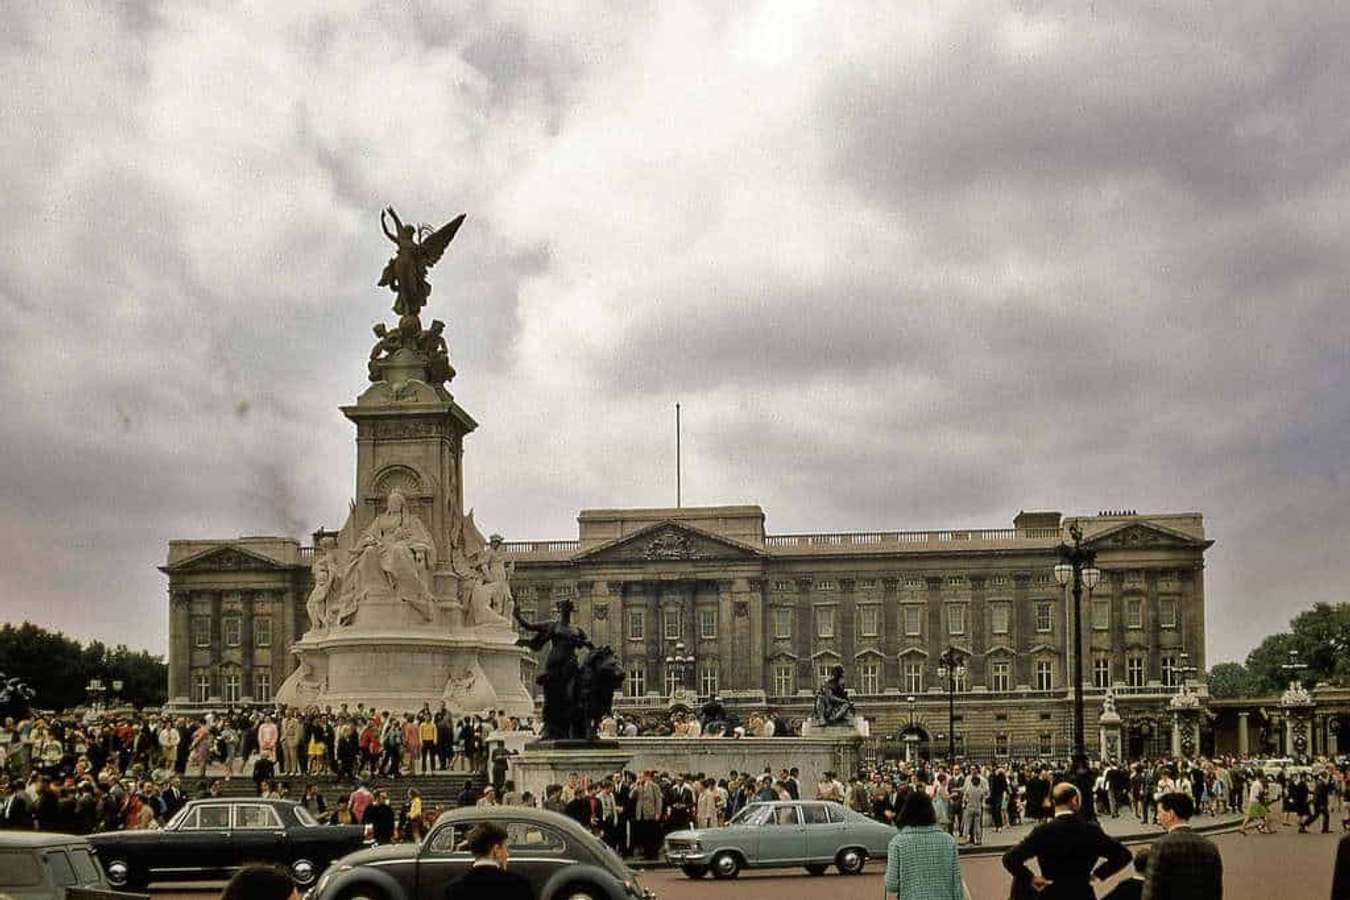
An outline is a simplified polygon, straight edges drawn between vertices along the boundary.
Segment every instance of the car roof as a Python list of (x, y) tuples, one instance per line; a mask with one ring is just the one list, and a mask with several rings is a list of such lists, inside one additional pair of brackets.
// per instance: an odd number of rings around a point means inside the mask
[(89, 845), (84, 837), (76, 835), (48, 832), (0, 831), (0, 849), (33, 848), (38, 848), (74, 845)]
[(300, 805), (298, 800), (253, 797), (206, 797), (189, 800), (187, 805), (230, 805), (246, 803), (251, 804), (263, 804), (275, 807), (285, 807), (290, 808)]
[(581, 829), (581, 825), (573, 818), (548, 810), (523, 806), (497, 805), (499, 806), (462, 806), (449, 810), (438, 817), (435, 823), (462, 821), (466, 820), (479, 821), (485, 820), (492, 821), (509, 819), (533, 821), (545, 824), (550, 824), (566, 830)]

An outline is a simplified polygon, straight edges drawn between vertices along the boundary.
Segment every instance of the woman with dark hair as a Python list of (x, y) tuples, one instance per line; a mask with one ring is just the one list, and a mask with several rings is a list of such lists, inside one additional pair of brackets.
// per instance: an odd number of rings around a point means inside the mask
[(924, 791), (911, 792), (895, 820), (900, 832), (889, 843), (884, 884), (887, 897), (895, 896), (900, 900), (919, 897), (925, 900), (962, 900), (967, 896), (961, 877), (955, 839), (937, 827), (937, 819), (932, 800)]

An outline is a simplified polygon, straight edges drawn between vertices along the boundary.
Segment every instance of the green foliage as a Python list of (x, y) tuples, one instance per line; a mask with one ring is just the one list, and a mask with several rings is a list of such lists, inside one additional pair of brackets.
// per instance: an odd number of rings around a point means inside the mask
[(10, 677), (20, 677), (37, 693), (32, 704), (39, 709), (64, 709), (85, 703), (89, 699), (86, 686), (91, 678), (98, 678), (108, 687), (115, 679), (124, 682), (119, 700), (140, 707), (161, 705), (166, 701), (167, 671), (163, 658), (143, 651), (134, 651), (123, 645), (110, 649), (97, 640), (85, 645), (59, 632), (49, 631), (26, 621), (17, 627), (9, 623), (0, 628), (0, 670)]
[(1350, 684), (1350, 602), (1334, 605), (1319, 603), (1294, 618), (1289, 631), (1271, 635), (1248, 655), (1246, 669), (1255, 681), (1255, 693), (1278, 693), (1288, 686), (1293, 673), (1283, 667), (1290, 662), (1289, 650), (1297, 650), (1300, 661), (1308, 666), (1299, 676), (1303, 684), (1310, 688), (1320, 681), (1341, 685)]
[(1224, 662), (1214, 666), (1208, 671), (1207, 682), (1210, 695), (1217, 699), (1252, 696), (1264, 693), (1260, 682), (1242, 663)]

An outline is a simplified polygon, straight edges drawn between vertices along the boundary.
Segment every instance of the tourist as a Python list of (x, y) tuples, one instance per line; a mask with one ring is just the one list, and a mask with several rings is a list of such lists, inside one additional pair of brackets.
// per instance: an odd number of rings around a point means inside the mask
[(1152, 845), (1142, 896), (1148, 900), (1222, 900), (1222, 863), (1218, 849), (1213, 843), (1190, 828), (1189, 821), (1195, 811), (1193, 797), (1188, 793), (1177, 791), (1162, 796), (1157, 802), (1157, 819), (1169, 833)]
[(1150, 852), (1148, 847), (1140, 847), (1134, 851), (1133, 871), (1129, 877), (1119, 882), (1102, 900), (1141, 900)]
[(889, 842), (883, 892), (887, 897), (894, 896), (901, 900), (920, 897), (924, 900), (963, 900), (967, 895), (962, 881), (955, 839), (938, 828), (932, 801), (924, 792), (913, 792), (898, 815), (896, 823), (900, 831)]
[[(1073, 784), (1059, 783), (1051, 792), (1054, 813), (1050, 820), (1037, 826), (1028, 836), (1004, 854), (1002, 861), (1022, 891), (1028, 886), (1045, 900), (1091, 900), (1095, 896), (1089, 879), (1106, 879), (1130, 862), (1131, 852), (1119, 841), (1108, 836), (1099, 826), (1084, 819), (1080, 814), (1082, 800), (1078, 790)], [(1025, 863), (1035, 857), (1041, 874), (1033, 874)]]
[(468, 872), (445, 888), (444, 900), (481, 900), (486, 897), (495, 900), (534, 900), (534, 892), (529, 880), (508, 871), (509, 843), (507, 832), (497, 824), (486, 822), (473, 827), (464, 844), (475, 859)]
[(989, 794), (988, 788), (979, 774), (972, 774), (962, 791), (963, 818), (961, 832), (973, 846), (981, 843), (984, 807), (984, 803)]
[(1244, 812), (1244, 817), (1239, 827), (1239, 834), (1246, 836), (1249, 823), (1256, 819), (1258, 833), (1272, 833), (1271, 822), (1271, 811), (1266, 802), (1265, 794), (1266, 790), (1264, 776), (1259, 773), (1248, 783), (1248, 796)]
[(429, 715), (423, 715), (418, 717), (418, 735), (421, 751), (421, 770), (423, 774), (435, 771), (438, 757), (437, 732), (436, 724)]
[(299, 896), (296, 885), (288, 872), (283, 868), (267, 865), (248, 865), (238, 870), (226, 885), (220, 896), (220, 900), (298, 900)]
[(1331, 900), (1347, 900), (1350, 896), (1350, 835), (1345, 835), (1339, 841), (1334, 866), (1331, 892), (1330, 896)]
[(387, 792), (382, 789), (375, 793), (373, 802), (366, 807), (363, 815), (360, 820), (361, 824), (371, 826), (372, 836), (376, 844), (385, 844), (393, 842), (396, 822), (393, 809), (389, 806)]

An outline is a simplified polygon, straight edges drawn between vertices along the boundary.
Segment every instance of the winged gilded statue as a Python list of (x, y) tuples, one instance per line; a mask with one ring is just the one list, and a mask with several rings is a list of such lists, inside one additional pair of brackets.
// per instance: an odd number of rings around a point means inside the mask
[[(389, 288), (397, 294), (393, 309), (401, 316), (417, 316), (427, 301), (431, 289), (427, 277), (427, 271), (439, 261), (465, 219), (464, 213), (436, 231), (425, 225), (416, 228), (403, 224), (391, 205), (381, 212), (382, 231), (397, 247), (397, 252), (385, 266), (378, 286)], [(394, 231), (390, 230), (388, 219), (393, 221)]]

